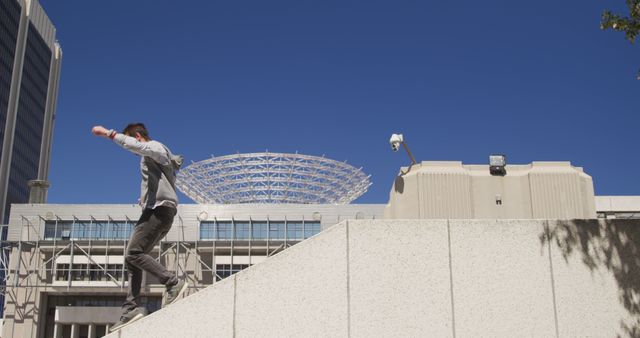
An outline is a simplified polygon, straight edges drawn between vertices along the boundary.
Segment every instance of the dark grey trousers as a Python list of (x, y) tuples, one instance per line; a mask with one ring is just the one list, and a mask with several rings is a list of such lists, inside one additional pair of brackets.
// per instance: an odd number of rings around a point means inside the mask
[(178, 279), (154, 258), (148, 254), (154, 247), (168, 232), (172, 225), (176, 210), (169, 207), (158, 207), (154, 209), (145, 209), (133, 230), (126, 251), (125, 260), (128, 273), (128, 294), (125, 302), (122, 307), (124, 313), (134, 309), (140, 305), (139, 301), (143, 270), (158, 278), (161, 283), (165, 285), (173, 285), (177, 283)]

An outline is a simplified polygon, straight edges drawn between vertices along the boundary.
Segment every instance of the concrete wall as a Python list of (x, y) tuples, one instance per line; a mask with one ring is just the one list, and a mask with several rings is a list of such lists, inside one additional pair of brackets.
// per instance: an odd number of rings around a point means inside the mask
[(640, 248), (640, 221), (451, 220), (354, 220), (341, 223), (259, 264), (184, 299), (108, 337), (252, 337), (256, 336), (275, 337), (393, 337), (412, 336), (437, 337), (634, 337), (640, 333), (640, 264), (637, 259)]
[(640, 212), (640, 196), (596, 196), (595, 199), (597, 212)]

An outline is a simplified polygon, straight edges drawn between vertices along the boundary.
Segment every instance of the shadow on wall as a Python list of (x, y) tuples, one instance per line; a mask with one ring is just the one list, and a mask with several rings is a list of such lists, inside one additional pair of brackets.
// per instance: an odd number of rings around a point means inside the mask
[(396, 193), (402, 194), (404, 191), (404, 178), (401, 176), (397, 176), (395, 180), (394, 188)]
[(406, 170), (406, 171), (401, 170), (400, 174), (396, 177), (394, 184), (394, 188), (396, 193), (402, 194), (404, 191), (404, 187), (405, 183), (404, 180), (404, 176), (408, 174), (411, 170), (413, 166), (409, 166)]
[(619, 299), (629, 313), (632, 322), (621, 321), (621, 328), (624, 334), (617, 337), (640, 337), (640, 220), (572, 220), (570, 221), (559, 221), (555, 227), (547, 227), (546, 233), (541, 233), (540, 238), (542, 244), (553, 243), (558, 247), (566, 262), (571, 255), (581, 255), (582, 262), (592, 271), (604, 268), (612, 274), (617, 282)]

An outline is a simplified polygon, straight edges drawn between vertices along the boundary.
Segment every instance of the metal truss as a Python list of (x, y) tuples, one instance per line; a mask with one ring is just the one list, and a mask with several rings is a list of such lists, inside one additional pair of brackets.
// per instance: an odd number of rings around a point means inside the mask
[[(126, 290), (126, 249), (129, 240), (124, 233), (120, 234), (121, 228), (112, 228), (111, 224), (136, 224), (128, 216), (103, 215), (98, 219), (91, 215), (85, 215), (80, 219), (73, 215), (65, 215), (64, 219), (52, 212), (48, 212), (44, 215), (13, 215), (11, 226), (0, 224), (0, 229), (10, 240), (0, 240), (0, 298), (5, 304), (5, 328), (14, 333), (22, 325), (34, 325), (32, 332), (40, 336), (42, 328), (51, 320), (45, 307), (47, 296), (82, 297), (89, 300), (92, 296), (122, 297)], [(190, 280), (187, 295), (197, 292), (247, 267), (260, 262), (302, 241), (303, 237), (285, 238), (237, 239), (233, 237), (228, 239), (205, 239), (186, 237), (192, 230), (179, 214), (174, 220), (177, 236), (171, 236), (170, 240), (163, 238), (149, 254), (168, 269), (174, 271), (176, 276)], [(157, 280), (143, 277), (144, 295), (157, 298), (164, 288)], [(113, 237), (102, 232), (106, 229), (117, 231), (118, 235)], [(60, 332), (59, 323), (55, 323), (54, 332)], [(77, 330), (77, 326), (91, 323), (72, 323)]]
[[(106, 264), (96, 262), (95, 257), (120, 255), (124, 256), (129, 239), (73, 240), (45, 239), (40, 235), (45, 219), (41, 216), (36, 223), (22, 216), (21, 232), (18, 241), (0, 240), (0, 297), (7, 297), (17, 304), (18, 289), (27, 289), (26, 298), (21, 303), (33, 301), (39, 289), (55, 286), (60, 287), (64, 286), (51, 284), (55, 278), (56, 270), (56, 260), (63, 255), (72, 257), (69, 263), (74, 263), (74, 257), (83, 257), (95, 267), (92, 271), (100, 271), (108, 278), (108, 285), (102, 284), (101, 287), (124, 289), (124, 279), (126, 268), (124, 264), (120, 264), (116, 271), (107, 268)], [(268, 257), (296, 244), (300, 240), (289, 240), (261, 241), (260, 247), (252, 247), (252, 241), (243, 240), (236, 244), (234, 240), (219, 242), (208, 240), (193, 241), (179, 240), (162, 240), (151, 254), (160, 262), (163, 257), (169, 255), (173, 258), (172, 267), (176, 275), (184, 276), (192, 281), (191, 285), (196, 291), (210, 284), (202, 281), (204, 274), (212, 276), (211, 284), (222, 278), (218, 273), (216, 267), (219, 249), (225, 251), (224, 256), (233, 258), (240, 256), (249, 258), (253, 255)], [(76, 286), (72, 277), (72, 272), (85, 271), (85, 269), (77, 269), (71, 264), (67, 270), (66, 291)], [(210, 260), (206, 261), (201, 257), (201, 252), (210, 252)], [(17, 307), (15, 312), (21, 317), (28, 316)], [(8, 225), (0, 225), (1, 231), (8, 231)], [(183, 227), (182, 221), (173, 226)], [(87, 273), (91, 269), (85, 263)], [(82, 284), (85, 288), (88, 284)]]
[(180, 170), (178, 174), (176, 185), (186, 195), (201, 204), (264, 203), (339, 204), (348, 204), (365, 193), (371, 184), (369, 176), (363, 173), (362, 168), (356, 168), (344, 162), (340, 162), (322, 157), (297, 154), (262, 152), (230, 155), (212, 158), (194, 163)]

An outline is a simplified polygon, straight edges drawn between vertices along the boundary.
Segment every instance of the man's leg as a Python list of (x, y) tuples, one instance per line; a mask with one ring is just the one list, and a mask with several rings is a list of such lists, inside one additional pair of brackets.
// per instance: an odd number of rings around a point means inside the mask
[(141, 286), (142, 276), (142, 270), (126, 262), (126, 266), (128, 271), (128, 294), (126, 299), (122, 307), (123, 313), (129, 312), (139, 306), (139, 298)]
[(145, 209), (133, 231), (129, 244), (127, 247), (125, 259), (129, 273), (129, 283), (127, 300), (123, 305), (123, 312), (125, 312), (139, 306), (139, 301), (142, 277), (142, 270), (145, 270), (158, 278), (162, 284), (174, 284), (178, 281), (176, 277), (168, 271), (152, 257), (148, 254), (162, 237), (159, 235), (166, 235), (171, 226), (175, 213), (174, 209), (162, 207), (154, 209)]
[[(170, 230), (172, 226), (174, 217), (177, 212), (173, 209), (166, 207), (159, 207), (155, 209), (156, 213), (160, 214), (158, 217), (164, 219), (161, 229), (157, 235), (149, 249), (146, 253), (147, 254), (167, 235)], [(167, 271), (163, 265), (162, 269), (168, 272), (172, 277), (165, 282), (161, 281), (165, 286), (173, 285), (178, 283), (178, 278), (172, 273)], [(157, 262), (155, 258), (153, 262)]]

